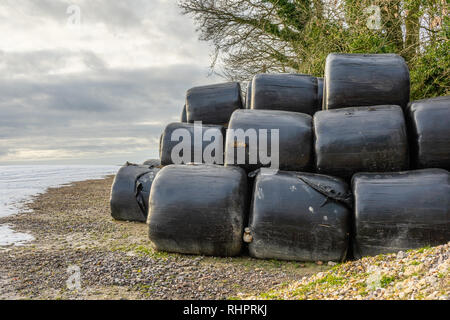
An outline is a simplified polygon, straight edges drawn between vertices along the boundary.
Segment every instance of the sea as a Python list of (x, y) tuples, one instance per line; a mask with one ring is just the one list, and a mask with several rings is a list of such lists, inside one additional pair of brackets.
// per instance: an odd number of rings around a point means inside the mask
[[(35, 195), (45, 192), (48, 188), (66, 185), (74, 182), (102, 178), (108, 175), (117, 173), (119, 166), (79, 165), (6, 165), (0, 167), (0, 218), (26, 211), (23, 205)], [(12, 226), (8, 224), (0, 224), (0, 247), (10, 246), (14, 245), (18, 246), (23, 245), (34, 239), (31, 234), (16, 232)]]

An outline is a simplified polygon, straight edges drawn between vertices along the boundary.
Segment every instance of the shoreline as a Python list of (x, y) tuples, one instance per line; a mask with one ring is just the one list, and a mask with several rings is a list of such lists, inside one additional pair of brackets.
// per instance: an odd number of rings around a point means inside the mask
[[(0, 192), (2, 195), (2, 200), (0, 203), (0, 219), (20, 213), (24, 213), (27, 209), (26, 204), (30, 203), (36, 196), (46, 192), (48, 188), (56, 188), (70, 185), (75, 182), (80, 182), (88, 180), (102, 179), (117, 172), (117, 166), (113, 165), (8, 165), (6, 166), (0, 166)], [(32, 240), (32, 236), (26, 233), (16, 232), (12, 226), (0, 223), (0, 251), (3, 246), (16, 245), (22, 245)]]
[[(110, 217), (109, 198), (113, 174), (103, 179), (80, 181), (54, 188), (48, 188), (46, 192), (33, 196), (23, 208), (25, 212), (6, 217), (0, 218), (0, 224), (9, 224), (17, 232), (26, 232), (36, 239), (21, 246), (0, 247), (0, 299), (232, 299), (256, 295), (275, 288), (281, 288), (287, 284), (318, 272), (328, 270), (328, 266), (305, 263), (259, 260), (244, 256), (229, 258), (194, 256), (155, 252), (151, 247), (147, 235), (147, 225), (140, 223), (115, 221)], [(69, 267), (79, 267), (81, 290), (70, 290), (66, 283), (71, 275)]]

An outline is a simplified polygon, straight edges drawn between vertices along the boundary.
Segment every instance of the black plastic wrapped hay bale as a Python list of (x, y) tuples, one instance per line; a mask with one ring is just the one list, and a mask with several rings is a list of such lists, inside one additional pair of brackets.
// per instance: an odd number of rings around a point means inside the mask
[(187, 122), (187, 116), (186, 109), (186, 105), (184, 105), (180, 119), (182, 123), (183, 121), (184, 123)]
[(299, 74), (259, 74), (254, 77), (252, 89), (252, 109), (280, 110), (285, 111), (298, 112), (312, 115), (316, 112), (318, 104), (317, 83), (317, 78), (309, 75)]
[(279, 171), (276, 175), (265, 174), (263, 169), (256, 178), (250, 214), (249, 230), (252, 239), (249, 245), (250, 255), (257, 258), (308, 261), (341, 261), (345, 259), (349, 241), (352, 197), (348, 186), (343, 180), (329, 176), (296, 172)]
[(232, 113), (237, 109), (243, 109), (242, 102), (240, 84), (237, 82), (230, 82), (218, 84), (191, 88), (187, 91), (186, 100), (187, 121), (190, 123), (197, 121), (201, 121), (205, 124), (210, 124), (223, 125), (228, 123)]
[(441, 168), (450, 170), (450, 96), (439, 97), (415, 101), (409, 104), (407, 110), (406, 115), (410, 138), (411, 152), (411, 158), (413, 165), (417, 168)]
[(355, 226), (354, 253), (356, 258), (394, 252), (428, 246), (443, 244), (450, 241), (450, 176), (447, 170), (439, 169), (422, 169), (424, 170), (409, 171), (394, 173), (360, 173), (355, 175), (352, 182), (355, 201)]
[[(271, 110), (238, 110), (232, 115), (227, 132), (225, 152), (225, 165), (239, 165), (247, 171), (252, 171), (262, 167), (272, 166), (272, 163), (265, 164), (260, 157), (260, 153), (266, 145), (268, 157), (276, 153), (272, 149), (272, 133), (274, 129), (278, 129), (279, 143), (279, 168), (283, 170), (306, 170), (312, 168), (312, 117), (306, 114), (285, 111)], [(257, 135), (255, 153), (251, 153), (252, 141), (247, 136), (244, 140), (239, 134), (251, 133), (251, 131), (255, 131)], [(261, 140), (259, 134), (260, 130), (267, 132), (267, 139)], [(245, 163), (239, 163), (238, 156), (242, 152), (245, 156)]]
[[(186, 138), (190, 145), (191, 152), (190, 155), (184, 155), (182, 150), (178, 153), (180, 157), (187, 158), (187, 160), (181, 163), (186, 164), (191, 162), (205, 162), (203, 154), (208, 146), (212, 145), (216, 142), (215, 137), (221, 140), (217, 140), (217, 144), (221, 146), (220, 154), (212, 154), (217, 160), (216, 164), (223, 164), (223, 152), (225, 132), (224, 127), (216, 125), (203, 125), (198, 127), (202, 129), (198, 133), (201, 140), (197, 147), (201, 147), (200, 154), (203, 158), (198, 161), (196, 161), (194, 154), (195, 150), (195, 146), (194, 142), (195, 138), (195, 125), (190, 123), (172, 123), (167, 125), (160, 139), (160, 157), (162, 165), (168, 165), (173, 164), (172, 153), (175, 147), (183, 141), (184, 137), (178, 137), (175, 131), (181, 129), (187, 134)], [(213, 136), (214, 138), (209, 137), (206, 140), (205, 133), (209, 136)]]
[(153, 180), (160, 169), (152, 165), (139, 165), (127, 163), (121, 167), (115, 177), (111, 190), (110, 205), (112, 217), (117, 220), (131, 221), (146, 222), (148, 210), (148, 200)]
[(234, 256), (240, 253), (242, 245), (243, 223), (246, 215), (247, 197), (247, 180), (245, 172), (241, 168), (210, 165), (171, 165), (162, 169), (154, 181), (150, 197), (149, 224), (149, 237), (153, 245), (157, 250), (190, 254), (222, 256)]
[(409, 166), (408, 143), (405, 122), (402, 110), (399, 106), (376, 106), (370, 107), (347, 108), (317, 112), (314, 117), (315, 147), (315, 158), (317, 172), (350, 179), (353, 174), (361, 171), (376, 172), (397, 171), (406, 170)]
[(318, 111), (322, 110), (323, 102), (323, 97), (324, 83), (324, 79), (322, 78), (317, 78), (318, 84), (318, 104), (317, 111)]
[(160, 159), (150, 159), (143, 162), (143, 165), (147, 166), (156, 167), (157, 167), (161, 165)]
[(410, 79), (408, 66), (401, 56), (394, 54), (333, 54), (328, 55), (326, 60), (325, 73), (325, 84), (324, 109), (333, 109), (357, 106), (386, 105), (398, 105), (404, 109), (409, 101), (410, 89)]

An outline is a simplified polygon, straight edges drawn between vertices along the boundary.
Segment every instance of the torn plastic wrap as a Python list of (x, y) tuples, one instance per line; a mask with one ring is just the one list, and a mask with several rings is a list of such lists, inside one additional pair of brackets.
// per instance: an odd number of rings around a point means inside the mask
[(110, 205), (112, 217), (117, 220), (131, 221), (146, 222), (148, 210), (148, 200), (153, 180), (160, 169), (159, 169), (152, 165), (138, 165), (128, 163), (121, 167), (115, 177), (111, 190)]
[(317, 78), (309, 75), (299, 74), (259, 74), (254, 77), (252, 89), (252, 109), (259, 109), (278, 110), (296, 112), (312, 115), (316, 112), (318, 105), (318, 89)]
[(347, 108), (317, 112), (314, 117), (315, 147), (316, 172), (350, 179), (352, 175), (358, 172), (385, 172), (407, 170), (409, 166), (408, 143), (405, 122), (402, 110), (399, 106), (376, 106), (370, 107)]
[(411, 160), (415, 168), (441, 168), (450, 170), (450, 96), (439, 97), (415, 101), (409, 104), (406, 112), (411, 149)]
[(240, 253), (242, 245), (242, 238), (247, 205), (247, 180), (245, 172), (241, 169), (236, 167), (225, 167), (213, 165), (172, 165), (162, 168), (154, 182), (150, 197), (149, 224), (149, 237), (156, 249), (164, 251), (192, 254), (223, 256), (234, 256)]
[(186, 100), (187, 121), (190, 123), (197, 121), (201, 121), (205, 124), (209, 124), (224, 125), (228, 123), (232, 113), (237, 109), (243, 109), (240, 85), (238, 82), (230, 82), (218, 84), (191, 88), (187, 91)]
[(329, 176), (296, 172), (280, 171), (276, 174), (265, 174), (262, 170), (256, 177), (250, 215), (249, 233), (245, 236), (253, 240), (249, 243), (250, 255), (257, 258), (308, 261), (341, 261), (345, 259), (348, 247), (350, 227), (352, 197), (348, 186), (343, 180)]
[(394, 252), (428, 246), (444, 244), (450, 241), (450, 176), (447, 170), (439, 169), (422, 169), (424, 170), (408, 171), (396, 173), (360, 173), (355, 175), (352, 182), (355, 201), (355, 228), (354, 253), (356, 258)]
[[(261, 152), (267, 148), (267, 154), (273, 160), (279, 158), (279, 168), (283, 170), (307, 170), (312, 168), (312, 117), (306, 114), (285, 111), (271, 110), (237, 110), (232, 116), (227, 132), (225, 152), (225, 165), (237, 165), (243, 168), (248, 172), (263, 167), (275, 166), (267, 159), (261, 158), (261, 154), (265, 155), (266, 152)], [(272, 141), (272, 136), (275, 140), (278, 134), (279, 143), (278, 150), (280, 156), (276, 157), (276, 140)], [(256, 144), (249, 136), (253, 133), (256, 138)], [(241, 159), (240, 154), (245, 154), (245, 164)], [(266, 133), (267, 138), (259, 133), (262, 131)], [(245, 141), (240, 136), (247, 134)], [(250, 151), (255, 145), (253, 153)], [(275, 130), (279, 130), (277, 134)]]
[(160, 159), (150, 159), (148, 160), (147, 160), (142, 164), (146, 166), (159, 167), (161, 164)]
[(333, 109), (357, 106), (386, 105), (398, 105), (404, 109), (409, 101), (410, 89), (410, 79), (408, 66), (401, 56), (394, 54), (333, 54), (328, 55), (326, 60), (325, 73), (325, 86), (324, 109)]
[(186, 105), (184, 105), (181, 116), (181, 122), (186, 123), (187, 121)]
[[(181, 163), (185, 164), (193, 162), (207, 162), (203, 156), (206, 148), (217, 146), (217, 150), (210, 152), (217, 164), (223, 164), (223, 156), (225, 132), (224, 127), (216, 125), (207, 125), (197, 126), (201, 129), (196, 133), (194, 124), (186, 123), (172, 123), (167, 125), (161, 137), (160, 144), (160, 156), (162, 165), (166, 165), (173, 164), (175, 159), (172, 158), (172, 153), (175, 148), (182, 149), (183, 146), (189, 148), (175, 152), (180, 158)], [(195, 145), (202, 148), (198, 153), (201, 159), (195, 159)], [(185, 155), (183, 152), (188, 149), (192, 150), (189, 155)], [(193, 144), (196, 137), (200, 140), (198, 144)]]
[(324, 79), (322, 78), (317, 78), (318, 84), (318, 102), (317, 111), (318, 111), (322, 110), (323, 102), (323, 97), (324, 83)]

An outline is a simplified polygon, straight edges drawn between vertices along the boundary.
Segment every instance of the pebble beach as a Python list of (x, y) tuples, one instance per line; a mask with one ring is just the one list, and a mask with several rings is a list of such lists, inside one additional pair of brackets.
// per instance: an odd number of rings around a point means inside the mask
[[(84, 181), (48, 190), (35, 196), (25, 205), (21, 214), (0, 218), (0, 223), (12, 226), (15, 231), (32, 235), (34, 240), (20, 246), (0, 246), (0, 299), (369, 299), (448, 299), (450, 292), (449, 262), (450, 254), (450, 244), (373, 257), (337, 264), (322, 261), (314, 263), (288, 262), (273, 260), (259, 260), (244, 256), (227, 258), (181, 255), (154, 251), (147, 238), (147, 224), (115, 221), (110, 217), (109, 198), (113, 175), (103, 179)], [(80, 270), (80, 288), (71, 289), (69, 281), (74, 266)]]
[[(113, 176), (104, 179), (76, 182), (67, 186), (53, 188), (32, 198), (31, 202), (24, 205), (24, 213), (0, 218), (0, 223), (12, 226), (16, 232), (22, 232), (33, 235), (34, 239), (25, 245), (0, 247), (0, 299), (237, 299), (253, 294), (257, 294), (328, 269), (329, 266), (304, 263), (256, 260), (245, 256), (232, 258), (193, 256), (155, 252), (151, 247), (147, 234), (147, 225), (143, 223), (123, 222), (114, 221), (110, 216), (109, 199)], [(80, 290), (71, 290), (66, 283), (71, 275), (69, 268), (74, 266), (80, 270), (81, 286)]]

